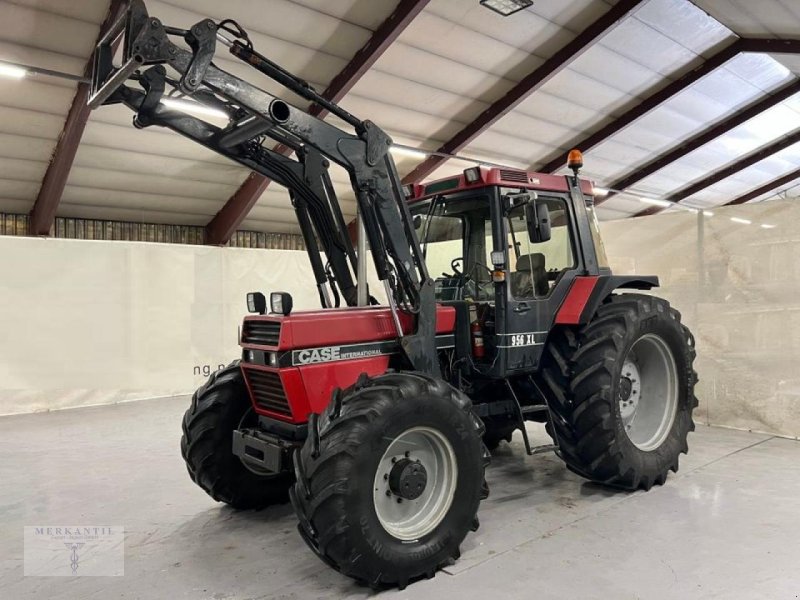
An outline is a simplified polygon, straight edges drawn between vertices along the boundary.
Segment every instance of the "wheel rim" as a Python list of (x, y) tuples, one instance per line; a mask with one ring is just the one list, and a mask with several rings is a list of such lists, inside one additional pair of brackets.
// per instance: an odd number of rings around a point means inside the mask
[(659, 448), (671, 431), (677, 413), (678, 399), (678, 381), (676, 364), (672, 353), (664, 340), (655, 334), (646, 334), (635, 342), (624, 359), (618, 385), (618, 397), (619, 411), (627, 436), (636, 447), (644, 451), (651, 451)]
[(416, 540), (431, 532), (441, 523), (453, 502), (457, 479), (457, 464), (452, 445), (439, 431), (426, 427), (416, 427), (405, 431), (393, 440), (379, 461), (374, 480), (374, 505), (377, 518), (387, 533), (400, 540)]

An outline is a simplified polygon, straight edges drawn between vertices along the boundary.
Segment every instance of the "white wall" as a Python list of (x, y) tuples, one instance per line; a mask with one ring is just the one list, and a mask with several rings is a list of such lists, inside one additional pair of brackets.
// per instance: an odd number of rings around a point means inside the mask
[[(239, 356), (237, 337), (248, 291), (289, 291), (299, 309), (318, 307), (312, 277), (305, 252), (134, 243), (0, 237), (0, 415), (193, 392), (204, 380), (203, 368), (212, 369)], [(656, 293), (669, 299), (681, 312), (697, 338), (700, 406), (697, 421), (800, 437), (800, 232), (793, 224), (800, 223), (800, 206), (788, 200), (719, 209), (699, 227), (696, 214), (680, 213), (602, 223), (608, 255), (617, 273), (659, 274), (663, 285)], [(752, 226), (731, 222), (731, 215), (753, 221)], [(760, 228), (761, 223), (777, 225), (771, 229)]]
[[(698, 355), (696, 366), (700, 380), (696, 390), (700, 405), (695, 414), (695, 421), (797, 437), (800, 433), (800, 230), (800, 205), (790, 200), (711, 209), (714, 216), (698, 218), (695, 214), (684, 212), (600, 223), (612, 268), (619, 273), (655, 274), (660, 276), (662, 287), (652, 292), (668, 299), (679, 310), (694, 333)], [(748, 224), (731, 221), (731, 217), (752, 222)], [(765, 230), (762, 224), (775, 226)]]
[(0, 415), (130, 400), (157, 396), (190, 393), (206, 379), (204, 373), (239, 356), (238, 331), (246, 306), (247, 291), (288, 291), (293, 295), (296, 308), (318, 308), (317, 295), (306, 253), (297, 251), (247, 249), (139, 243), (0, 237), (0, 396)]

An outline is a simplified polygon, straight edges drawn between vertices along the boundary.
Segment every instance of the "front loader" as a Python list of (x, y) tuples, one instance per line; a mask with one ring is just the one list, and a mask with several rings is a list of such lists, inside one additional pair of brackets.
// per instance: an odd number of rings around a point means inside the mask
[[(392, 141), (376, 124), (358, 119), (255, 50), (239, 24), (204, 19), (187, 30), (166, 26), (148, 14), (142, 0), (134, 0), (96, 48), (90, 107), (120, 102), (134, 111), (134, 127), (164, 126), (288, 188), (318, 289), (321, 309), (295, 312), (289, 293), (249, 293), (241, 337), (242, 357), (216, 373), (195, 393), (183, 421), (182, 452), (192, 479), (214, 499), (245, 510), (292, 499), (303, 539), (323, 561), (346, 575), (375, 586), (404, 585), (458, 559), (463, 538), (478, 527), (478, 506), (488, 493), (484, 472), (492, 450), (519, 429), (528, 454), (553, 449), (571, 470), (592, 481), (625, 489), (649, 489), (678, 468), (696, 406), (693, 337), (668, 302), (643, 292), (659, 285), (656, 277), (614, 276), (608, 266), (593, 208), (591, 183), (580, 178), (581, 155), (570, 154), (571, 176), (557, 176), (500, 168), (471, 167), (459, 175), (420, 185), (402, 186), (389, 151)], [(346, 131), (216, 67), (213, 56), (222, 48), (306, 101), (320, 106), (344, 122)], [(346, 169), (356, 197), (361, 238), (354, 245), (327, 172), (331, 162)], [(164, 105), (167, 97), (184, 97), (226, 113), (228, 124), (219, 126)], [(524, 425), (531, 420), (545, 423), (553, 445), (531, 448)], [(368, 289), (366, 261), (370, 262), (384, 290)], [(273, 141), (289, 147), (294, 158), (269, 148)]]

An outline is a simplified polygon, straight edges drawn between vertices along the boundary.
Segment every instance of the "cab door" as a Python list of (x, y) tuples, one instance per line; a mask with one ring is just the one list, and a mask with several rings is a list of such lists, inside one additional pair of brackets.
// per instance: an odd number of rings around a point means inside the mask
[(505, 371), (526, 371), (538, 368), (548, 334), (553, 325), (556, 314), (574, 278), (578, 273), (580, 268), (573, 227), (575, 221), (571, 213), (572, 205), (567, 195), (538, 196), (535, 203), (547, 205), (550, 219), (551, 231), (550, 240), (536, 243), (531, 240), (528, 231), (524, 205), (505, 212), (501, 230), (505, 236), (507, 257), (505, 296), (506, 301), (505, 330), (501, 335), (497, 345), (505, 350)]

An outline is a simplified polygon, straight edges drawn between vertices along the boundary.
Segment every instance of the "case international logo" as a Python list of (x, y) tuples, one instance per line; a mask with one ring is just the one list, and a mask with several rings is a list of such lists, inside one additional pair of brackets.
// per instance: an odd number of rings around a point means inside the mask
[(24, 526), (24, 576), (124, 576), (124, 530), (123, 526), (77, 525), (68, 526), (58, 525)]

